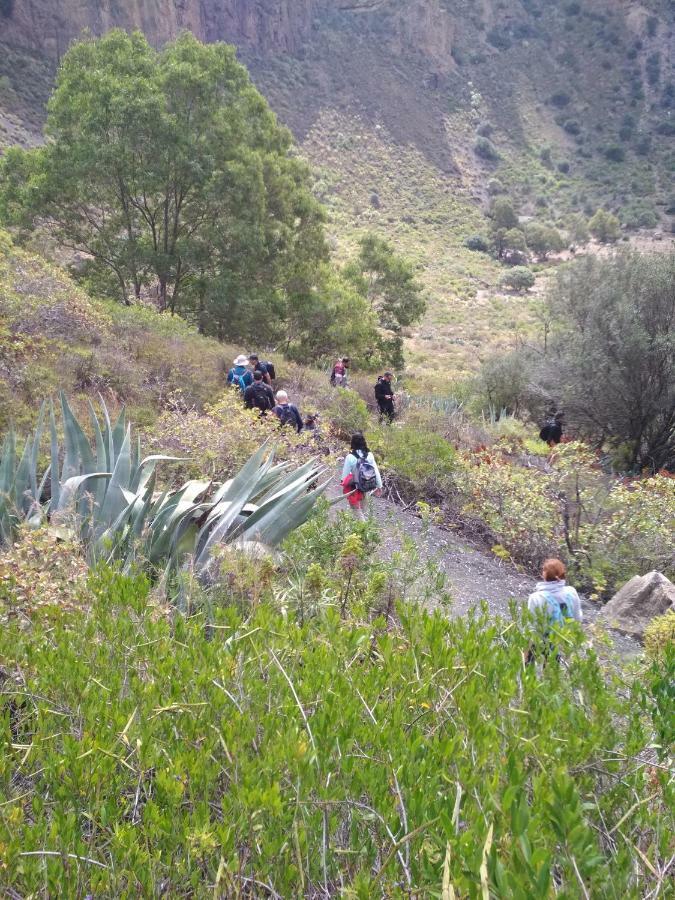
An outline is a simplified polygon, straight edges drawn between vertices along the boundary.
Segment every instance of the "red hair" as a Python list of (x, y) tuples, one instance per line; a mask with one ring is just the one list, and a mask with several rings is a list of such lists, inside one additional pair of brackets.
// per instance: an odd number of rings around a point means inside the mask
[(550, 558), (545, 561), (542, 568), (543, 577), (545, 581), (554, 581), (564, 579), (566, 574), (566, 568), (564, 564), (561, 560), (554, 558)]

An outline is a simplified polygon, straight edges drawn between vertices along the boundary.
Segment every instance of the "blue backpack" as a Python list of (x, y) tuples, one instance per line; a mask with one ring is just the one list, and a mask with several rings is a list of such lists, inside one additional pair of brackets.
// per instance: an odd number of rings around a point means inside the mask
[(555, 597), (548, 593), (544, 593), (547, 604), (549, 621), (554, 625), (562, 625), (567, 620), (573, 618), (572, 614), (567, 602), (558, 602)]

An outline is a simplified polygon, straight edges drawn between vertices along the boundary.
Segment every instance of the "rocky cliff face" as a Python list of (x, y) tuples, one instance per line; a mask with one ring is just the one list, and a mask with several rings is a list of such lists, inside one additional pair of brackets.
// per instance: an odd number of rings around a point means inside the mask
[(0, 39), (15, 46), (38, 50), (57, 60), (71, 41), (86, 28), (98, 35), (114, 27), (141, 29), (152, 43), (159, 45), (173, 38), (182, 30), (189, 30), (204, 41), (224, 40), (258, 53), (299, 53), (310, 39), (318, 19), (328, 14), (350, 22), (360, 19), (366, 27), (377, 17), (386, 20), (388, 34), (397, 49), (414, 49), (423, 51), (441, 66), (449, 61), (453, 28), (452, 19), (437, 0), (123, 0), (5, 0), (0, 5)]

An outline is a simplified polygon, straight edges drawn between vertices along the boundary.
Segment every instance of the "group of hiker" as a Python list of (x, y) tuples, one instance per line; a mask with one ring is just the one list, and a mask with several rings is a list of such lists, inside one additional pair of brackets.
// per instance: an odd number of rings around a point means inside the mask
[(276, 371), (273, 363), (261, 360), (256, 353), (247, 356), (243, 354), (237, 356), (227, 376), (227, 383), (241, 392), (246, 409), (257, 409), (263, 417), (269, 412), (276, 416), (281, 426), (289, 425), (299, 432), (305, 428), (310, 430), (316, 427), (318, 414), (309, 415), (304, 420), (295, 404), (291, 403), (287, 392), (283, 390), (274, 391), (274, 383), (276, 379)]
[[(273, 389), (276, 376), (274, 365), (253, 354), (237, 356), (227, 376), (227, 383), (241, 391), (246, 409), (258, 409), (263, 416), (270, 412), (277, 417), (281, 426), (289, 425), (297, 431), (316, 428), (319, 413), (303, 418), (297, 407), (291, 403), (287, 391)], [(547, 559), (543, 565), (542, 578), (528, 600), (528, 611), (547, 620), (543, 648), (531, 647), (526, 662), (533, 664), (539, 652), (547, 659), (552, 647), (549, 637), (549, 630), (567, 619), (582, 620), (580, 599), (575, 589), (567, 584), (565, 566), (559, 559)], [(341, 478), (342, 491), (356, 517), (364, 521), (370, 513), (369, 502), (370, 495), (381, 496), (383, 481), (378, 465), (363, 433), (357, 432), (351, 436), (350, 447), (343, 464)], [(377, 379), (374, 390), (381, 421), (393, 422), (395, 414), (392, 373), (386, 372)], [(538, 436), (552, 448), (561, 442), (563, 433), (563, 413), (551, 410)], [(330, 374), (330, 384), (336, 387), (347, 387), (350, 362), (349, 357), (341, 357), (334, 365)]]
[[(227, 383), (234, 388), (239, 390), (243, 398), (245, 408), (258, 410), (263, 416), (270, 412), (276, 416), (282, 426), (289, 425), (299, 432), (304, 429), (313, 430), (318, 426), (319, 413), (308, 414), (304, 419), (295, 405), (291, 403), (287, 392), (283, 390), (274, 391), (276, 376), (274, 364), (268, 361), (261, 360), (257, 353), (247, 355), (241, 354), (235, 358), (227, 376)], [(391, 423), (395, 416), (394, 400), (395, 396), (392, 385), (393, 373), (386, 372), (378, 378), (374, 388), (375, 398), (380, 414), (380, 421)], [(348, 373), (350, 362), (349, 357), (342, 357), (333, 365), (330, 376), (331, 385), (344, 388), (348, 386)]]

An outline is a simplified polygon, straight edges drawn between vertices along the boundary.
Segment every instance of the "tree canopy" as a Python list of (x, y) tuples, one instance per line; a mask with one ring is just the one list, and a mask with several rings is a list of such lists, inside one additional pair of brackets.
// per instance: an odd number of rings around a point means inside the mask
[(34, 150), (9, 150), (0, 167), (0, 213), (13, 224), (43, 222), (62, 245), (85, 253), (92, 266), (111, 275), (120, 300), (139, 295), (146, 285), (156, 288), (159, 307), (195, 317), (203, 332), (238, 338), (250, 332), (279, 339), (296, 305), (315, 289), (321, 262), (327, 259), (322, 206), (311, 196), (307, 167), (292, 155), (291, 135), (277, 120), (229, 45), (204, 45), (187, 33), (157, 52), (140, 33), (110, 32), (103, 38), (75, 43), (64, 57), (48, 112), (45, 146)]
[(426, 309), (422, 286), (415, 276), (414, 269), (410, 262), (396, 253), (387, 241), (369, 233), (360, 240), (358, 257), (346, 267), (345, 274), (361, 295), (366, 297), (380, 327), (384, 333), (378, 343), (385, 359), (398, 366), (403, 366), (401, 331), (419, 321)]
[(675, 469), (675, 254), (624, 252), (606, 260), (588, 256), (562, 271), (550, 300), (551, 311), (556, 322), (551, 351), (555, 363), (547, 367), (549, 385), (562, 400), (567, 414), (587, 436), (612, 448), (622, 468), (655, 471), (663, 467)]

